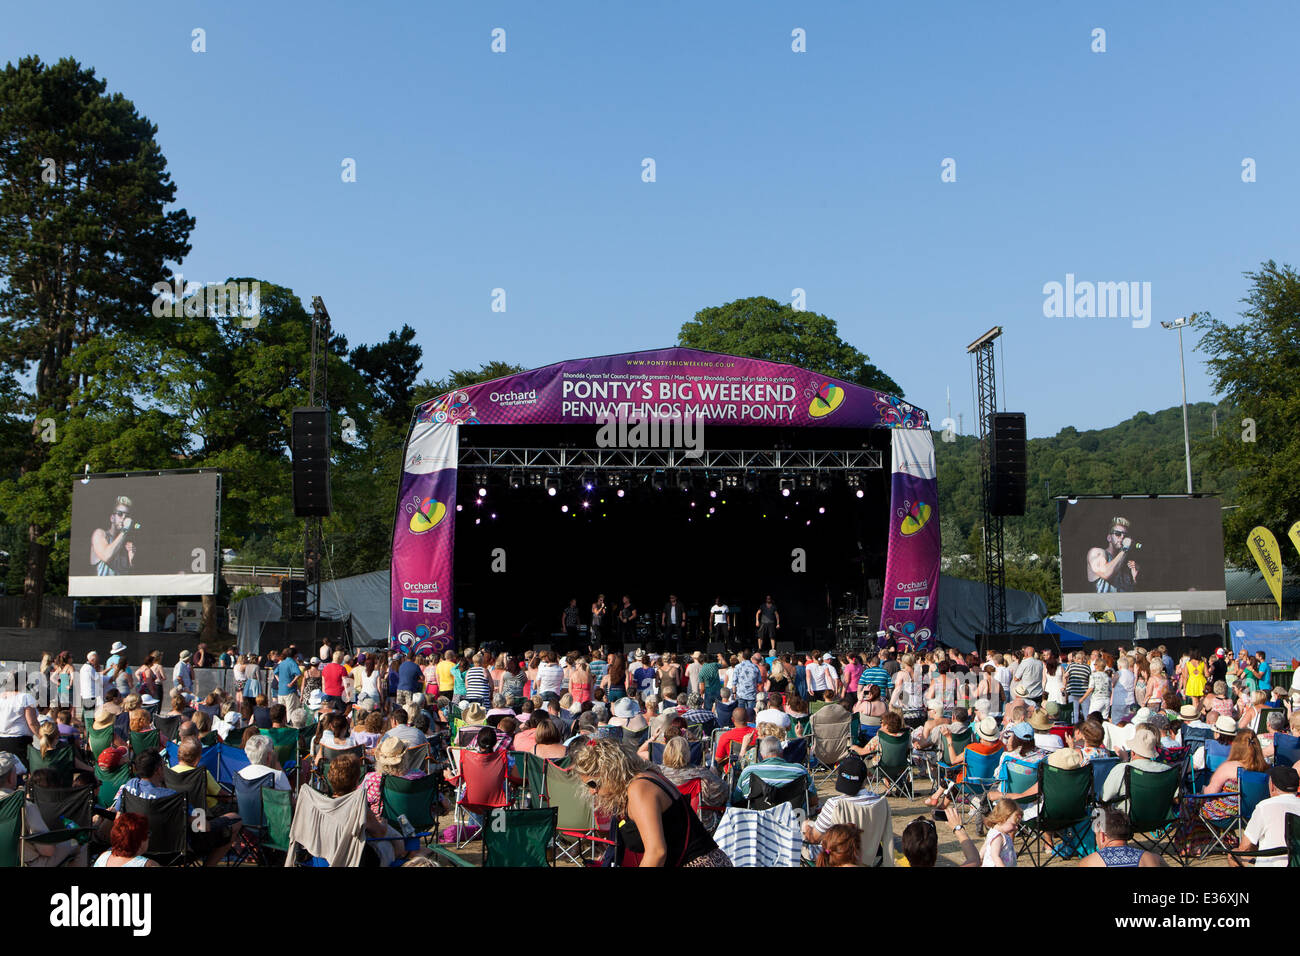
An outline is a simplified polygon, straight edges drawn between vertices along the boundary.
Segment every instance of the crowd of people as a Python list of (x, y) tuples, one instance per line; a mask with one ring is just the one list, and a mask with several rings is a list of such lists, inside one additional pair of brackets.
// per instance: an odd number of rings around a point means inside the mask
[[(288, 792), (295, 806), (305, 786), (339, 798), (360, 789), (365, 798), (363, 863), (425, 865), (426, 852), (382, 814), (382, 777), (442, 776), (437, 806), (444, 815), (463, 799), (467, 766), (503, 764), (508, 779), (518, 781), (514, 754), (532, 754), (579, 776), (609, 835), (606, 861), (653, 866), (730, 866), (728, 807), (751, 806), (758, 792), (780, 791), (800, 811), (803, 856), (822, 865), (936, 865), (939, 822), (951, 830), (965, 866), (1009, 866), (1017, 863), (1015, 834), (1037, 785), (1026, 790), (1008, 770), (1044, 762), (1068, 770), (1104, 756), (1122, 760), (1104, 779), (1089, 866), (1158, 866), (1159, 857), (1131, 846), (1122, 787), (1126, 763), (1157, 773), (1179, 769), (1193, 728), (1207, 739), (1192, 759), (1192, 772), (1201, 772), (1205, 814), (1235, 814), (1238, 769), (1270, 773), (1272, 791), (1246, 829), (1241, 850), (1283, 847), (1283, 809), (1300, 813), (1293, 767), (1273, 741), (1300, 737), (1300, 696), (1274, 686), (1265, 655), (1188, 652), (1175, 662), (1163, 648), (1057, 653), (1029, 648), (979, 657), (950, 649), (927, 652), (690, 654), (530, 652), (521, 656), (473, 648), (426, 656), (292, 647), (262, 655), (182, 651), (169, 668), (157, 652), (133, 667), (118, 642), (102, 664), (93, 652), (75, 669), (66, 653), (45, 656), (34, 695), (16, 686), (0, 693), (0, 799), (22, 786), (53, 787), (58, 766), (76, 783), (97, 788), (129, 764), (131, 774), (97, 812), (91, 838), (25, 843), (27, 865), (90, 865), (89, 844), (105, 847), (92, 858), (96, 866), (147, 866), (148, 819), (122, 809), (123, 794), (147, 800), (171, 795), (176, 773), (206, 773), (206, 831), (191, 845), (196, 860), (210, 866), (230, 861), (247, 840), (234, 795), (200, 766), (206, 746), (238, 747), (248, 760), (238, 774)], [(904, 745), (919, 774), (932, 774), (937, 763), (960, 768), (968, 753), (997, 758), (996, 783), (978, 807), (978, 849), (944, 789), (936, 785), (925, 814), (907, 825), (897, 842), (854, 815), (882, 798), (870, 785), (885, 744)], [(819, 796), (807, 739), (849, 722), (861, 732), (836, 754), (819, 754), (835, 793)], [(310, 731), (310, 743), (286, 775), (273, 739), (287, 730)], [(220, 689), (196, 695), (195, 667), (226, 667), (233, 672)], [(447, 836), (459, 842), (484, 824), (481, 813), (468, 812)], [(25, 825), (32, 836), (51, 828), (30, 801)], [(155, 746), (142, 748), (132, 735), (160, 731)]]

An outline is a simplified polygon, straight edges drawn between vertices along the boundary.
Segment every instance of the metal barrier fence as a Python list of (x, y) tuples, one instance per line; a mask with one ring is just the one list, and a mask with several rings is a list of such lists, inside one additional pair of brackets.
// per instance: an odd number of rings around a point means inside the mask
[[(64, 706), (75, 708), (74, 716), (78, 715), (81, 704), (79, 669), (73, 669), (71, 684), (63, 700), (59, 698), (57, 677), (53, 680), (41, 677), (39, 661), (0, 661), (0, 691), (15, 690), (31, 694), (39, 707)], [(218, 688), (233, 696), (236, 689), (235, 671), (229, 668), (193, 668), (194, 694), (199, 701)], [(171, 666), (164, 669), (160, 702), (167, 703), (174, 685)], [(270, 669), (257, 669), (255, 673), (265, 694), (270, 695)]]

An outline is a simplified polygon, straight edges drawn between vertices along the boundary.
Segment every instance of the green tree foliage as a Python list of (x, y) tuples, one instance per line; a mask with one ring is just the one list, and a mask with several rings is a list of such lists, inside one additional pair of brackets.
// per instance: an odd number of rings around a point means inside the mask
[[(1300, 415), (1300, 276), (1290, 267), (1270, 260), (1245, 276), (1251, 283), (1240, 323), (1231, 325), (1212, 319), (1197, 348), (1208, 355), (1207, 363), (1215, 387), (1239, 412), (1227, 418), (1211, 448), (1211, 462), (1222, 472), (1236, 477), (1236, 509), (1225, 512), (1225, 548), (1230, 558), (1241, 566), (1254, 567), (1245, 544), (1249, 530), (1258, 524), (1270, 528), (1283, 544), (1284, 561), (1293, 574), (1300, 568), (1296, 551), (1283, 540), (1290, 525), (1300, 518), (1300, 431), (1295, 427)], [(1253, 434), (1244, 419), (1253, 419)]]
[(0, 509), (26, 526), (23, 624), (38, 624), (53, 535), (68, 510), (70, 477), (98, 445), (155, 457), (167, 438), (148, 434), (105, 417), (104, 406), (87, 400), (86, 376), (96, 374), (94, 364), (78, 360), (78, 353), (100, 335), (135, 332), (148, 315), (152, 284), (166, 277), (165, 264), (183, 259), (194, 220), (183, 210), (166, 211), (176, 194), (152, 125), (121, 94), (107, 95), (105, 82), (69, 58), (49, 67), (32, 56), (0, 72), (0, 321), (0, 376), (28, 377), (31, 385), (8, 397), (13, 403), (6, 418), (53, 419), (58, 441), (26, 441), (15, 471), (0, 481)]
[(836, 322), (824, 315), (799, 310), (766, 297), (752, 297), (701, 310), (680, 329), (677, 343), (681, 346), (789, 364), (901, 397), (903, 392), (893, 379), (869, 361), (867, 356), (840, 338)]
[(421, 382), (413, 391), (413, 403), (418, 404), (443, 395), (454, 389), (461, 389), (490, 380), (527, 371), (525, 367), (497, 360), (484, 363), (477, 369), (452, 370), (441, 379)]

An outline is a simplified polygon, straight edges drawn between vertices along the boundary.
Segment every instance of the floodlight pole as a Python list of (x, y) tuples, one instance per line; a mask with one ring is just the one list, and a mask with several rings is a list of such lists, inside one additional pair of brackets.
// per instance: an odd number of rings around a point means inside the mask
[(1172, 322), (1161, 322), (1162, 327), (1166, 329), (1176, 328), (1178, 332), (1179, 347), (1182, 411), (1184, 431), (1185, 454), (1187, 487), (1188, 494), (1194, 493), (1190, 452), (1189, 424), (1187, 404), (1184, 350), (1183, 343), (1183, 329), (1193, 323), (1197, 317), (1194, 312), (1191, 316), (1180, 318)]

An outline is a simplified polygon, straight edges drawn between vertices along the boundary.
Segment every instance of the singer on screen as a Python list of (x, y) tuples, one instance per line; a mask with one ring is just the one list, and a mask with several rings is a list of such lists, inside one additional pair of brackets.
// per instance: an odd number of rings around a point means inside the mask
[(1139, 571), (1137, 562), (1129, 557), (1130, 551), (1137, 546), (1129, 534), (1130, 522), (1124, 517), (1114, 517), (1110, 523), (1106, 546), (1090, 548), (1087, 555), (1088, 581), (1094, 584), (1097, 593), (1129, 592), (1134, 590)]
[(129, 534), (139, 529), (139, 524), (131, 519), (131, 498), (119, 495), (110, 514), (108, 530), (97, 528), (92, 535), (90, 561), (95, 568), (97, 576), (112, 576), (130, 573), (134, 563), (136, 550), (135, 544), (127, 538)]

